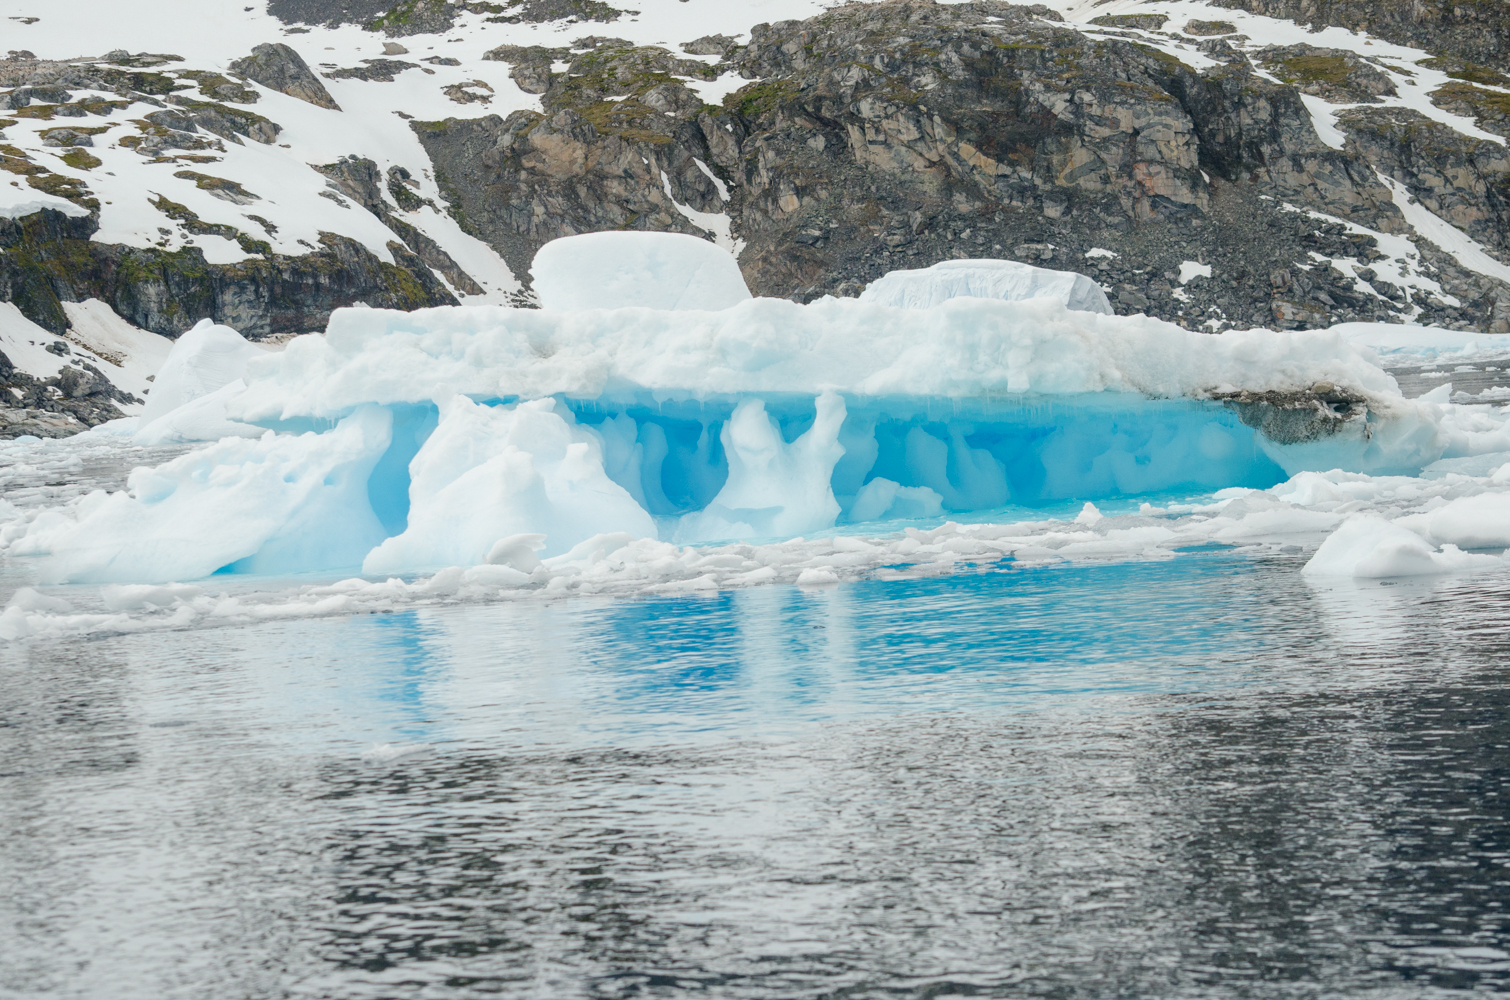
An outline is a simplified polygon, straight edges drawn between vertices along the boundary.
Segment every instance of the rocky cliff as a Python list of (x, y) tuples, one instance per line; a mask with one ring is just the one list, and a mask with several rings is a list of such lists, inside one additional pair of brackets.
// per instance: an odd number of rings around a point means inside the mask
[[(1413, 235), (1386, 177), (1494, 250), (1505, 250), (1507, 166), (1502, 145), (1476, 140), (1400, 107), (1352, 108), (1337, 121), (1347, 141), (1329, 145), (1318, 133), (1306, 96), (1346, 105), (1383, 101), (1395, 93), (1390, 76), (1354, 54), (1300, 44), (1245, 53), (1221, 38), (1181, 39), (1114, 16), (1086, 31), (1043, 6), (892, 0), (850, 4), (811, 19), (754, 26), (748, 45), (724, 45), (722, 66), (682, 65), (670, 51), (593, 38), (574, 49), (500, 50), (518, 80), (542, 93), (542, 112), (415, 124), (457, 217), (521, 270), (535, 247), (554, 236), (609, 227), (698, 231), (697, 213), (728, 212), (748, 282), (757, 293), (798, 298), (853, 294), (888, 270), (968, 256), (1008, 257), (1092, 273), (1108, 287), (1120, 311), (1147, 312), (1192, 327), (1305, 327), (1394, 317), (1487, 330), (1510, 328), (1510, 285), (1471, 271), (1431, 244), (1415, 243), (1411, 262), (1379, 244), (1381, 235)], [(751, 81), (716, 107), (703, 105), (689, 85), (723, 68)], [(1190, 280), (1192, 263), (1211, 276)]]
[[(355, 239), (329, 231), (300, 255), (275, 253), (265, 238), (270, 222), (250, 214), (248, 230), (202, 220), (197, 212), (163, 195), (152, 195), (151, 205), (187, 239), (182, 248), (136, 247), (97, 240), (101, 203), (85, 179), (45, 166), (42, 157), (13, 145), (0, 145), (0, 167), (37, 191), (65, 199), (84, 211), (70, 215), (54, 208), (0, 220), (0, 300), (14, 302), (29, 319), (57, 334), (68, 327), (60, 302), (99, 298), (142, 329), (174, 336), (206, 316), (233, 326), (254, 339), (321, 328), (333, 308), (359, 301), (406, 310), (457, 301), (421, 258), (432, 248), (399, 234), (387, 245), (393, 262), (382, 260)], [(66, 148), (63, 163), (85, 173), (101, 166), (93, 139), (111, 126), (88, 126), (82, 121), (106, 119), (123, 107), (160, 106), (132, 123), (133, 134), (120, 135), (117, 144), (155, 162), (179, 165), (215, 162), (228, 142), (274, 143), (281, 126), (245, 107), (258, 101), (257, 92), (224, 75), (191, 70), (168, 75), (149, 68), (173, 57), (130, 56), (122, 51), (97, 62), (47, 61), (22, 55), (0, 61), (0, 84), (13, 87), (0, 97), (17, 118), (75, 123), (41, 131), (44, 144)], [(264, 46), (239, 68), (313, 103), (334, 104), (300, 58), (285, 47)], [(178, 170), (173, 177), (235, 204), (249, 205), (261, 199), (238, 184), (201, 170)], [(239, 263), (209, 263), (194, 237), (235, 241), (245, 253)], [(109, 90), (115, 100), (73, 94)]]

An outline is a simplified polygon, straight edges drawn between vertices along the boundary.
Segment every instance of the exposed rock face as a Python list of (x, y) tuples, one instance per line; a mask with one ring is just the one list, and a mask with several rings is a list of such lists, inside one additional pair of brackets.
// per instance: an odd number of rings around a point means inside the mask
[(1190, 19), (1183, 28), (1184, 33), (1194, 36), (1203, 37), (1227, 35), (1235, 33), (1237, 29), (1231, 22), (1218, 20)]
[(1256, 54), (1257, 59), (1281, 80), (1297, 87), (1300, 91), (1334, 103), (1379, 103), (1384, 96), (1397, 96), (1396, 88), (1388, 76), (1350, 51), (1303, 45), (1264, 48)]
[[(1267, 193), (1387, 230), (1401, 226), (1389, 194), (1366, 168), (1320, 142), (1295, 91), (1260, 79), (1246, 62), (1235, 59), (1203, 77), (1165, 54), (1125, 41), (1096, 39), (1050, 24), (1043, 12), (988, 2), (950, 6), (903, 2), (842, 9), (811, 21), (758, 27), (737, 62), (745, 76), (765, 78), (728, 101), (745, 125), (739, 173), (740, 234), (750, 243), (743, 259), (753, 287), (766, 291), (795, 285), (823, 293), (837, 256), (857, 285), (889, 268), (898, 251), (930, 257), (975, 254), (964, 238), (979, 248), (1043, 244), (1127, 250), (1156, 271), (1175, 270), (1193, 249), (1149, 259), (1149, 238), (1162, 232), (1191, 248), (1210, 246), (1204, 231), (1215, 185), (1236, 185), (1225, 197), (1248, 201)], [(1275, 256), (1264, 274), (1295, 259)]]
[[(382, 197), (381, 175), (375, 163), (369, 159), (349, 156), (336, 163), (317, 167), (337, 189), (377, 217), (402, 238), (405, 244), (427, 265), (444, 275), (453, 287), (465, 294), (482, 294), (483, 290), (441, 247), (413, 225), (404, 221)], [(401, 209), (418, 207), (423, 203), (411, 194), (405, 199), (407, 178), (396, 170), (389, 179), (389, 187)]]
[[(269, 11), (284, 20), (304, 20), (308, 23), (361, 23), (370, 31), (381, 31), (390, 38), (443, 32), (452, 29), (459, 11), (491, 14), (486, 20), (496, 23), (541, 23), (558, 20), (567, 24), (593, 21), (610, 23), (626, 13), (634, 14), (639, 12), (619, 10), (600, 0), (502, 0), (496, 3), (485, 0), (400, 0), (396, 3), (386, 0), (375, 4), (370, 0), (357, 0), (343, 4), (341, 10), (333, 15), (321, 9), (320, 0), (274, 0)], [(320, 10), (312, 18), (309, 13), (295, 13), (307, 8)], [(381, 11), (375, 15), (360, 13), (368, 10)]]
[(1431, 211), (1491, 247), (1510, 249), (1510, 150), (1498, 143), (1468, 137), (1407, 108), (1353, 108), (1338, 113), (1337, 124), (1348, 134), (1350, 147), (1372, 166), (1401, 183)]
[(1096, 26), (1118, 28), (1129, 28), (1156, 31), (1162, 30), (1169, 17), (1163, 14), (1121, 14), (1119, 15), (1102, 15), (1091, 19), (1090, 23)]
[(457, 302), (414, 253), (396, 241), (387, 245), (397, 264), (387, 264), (353, 239), (325, 233), (318, 251), (297, 258), (272, 254), (230, 265), (209, 265), (196, 247), (173, 252), (90, 242), (98, 224), (95, 216), (75, 218), (45, 209), (16, 220), (0, 219), (0, 300), (14, 301), (27, 317), (55, 333), (67, 329), (67, 318), (59, 303), (95, 297), (110, 304), (122, 317), (139, 327), (174, 337), (205, 316), (234, 327), (250, 339), (321, 329), (333, 309), (360, 301), (376, 307), (411, 309)]
[[(0, 141), (0, 175), (70, 201), (91, 214), (77, 218), (49, 210), (0, 221), (0, 301), (12, 301), (34, 322), (60, 335), (69, 325), (60, 303), (98, 297), (133, 324), (173, 337), (205, 316), (229, 324), (252, 338), (323, 328), (332, 309), (357, 302), (404, 309), (456, 303), (453, 295), (426, 264), (430, 262), (461, 292), (482, 291), (435, 242), (402, 217), (427, 203), (411, 192), (401, 168), (390, 184), (398, 209), (385, 205), (380, 194), (371, 209), (394, 231), (390, 264), (353, 239), (326, 231), (304, 256), (276, 254), (267, 240), (229, 224), (210, 222), (162, 193), (143, 192), (150, 204), (187, 237), (213, 236), (235, 241), (250, 258), (235, 264), (209, 264), (195, 245), (175, 251), (94, 243), (100, 204), (84, 179), (49, 170), (51, 159)], [(142, 69), (177, 57), (112, 53), (103, 61), (69, 63), (15, 58), (0, 60), (0, 85), (14, 87), (5, 97), (33, 119), (69, 119), (68, 124), (38, 130), (42, 145), (63, 148), (62, 161), (81, 172), (102, 166), (87, 148), (111, 139), (155, 163), (210, 162), (231, 143), (276, 141), (279, 125), (243, 106), (200, 99), (208, 91), (229, 100), (257, 94), (217, 74), (185, 69), (163, 74)], [(329, 99), (322, 86), (287, 46), (259, 46), (245, 68), (305, 99)], [(179, 169), (172, 176), (237, 206), (253, 206), (266, 195), (199, 169)], [(104, 125), (85, 124), (84, 120), (105, 117), (133, 103), (155, 105), (140, 118)], [(119, 102), (88, 96), (73, 101), (76, 91), (114, 90)], [(272, 235), (273, 225), (255, 214), (248, 218)]]
[(15, 369), (10, 359), (0, 351), (0, 438), (11, 438), (26, 434), (42, 437), (64, 437), (123, 415), (115, 404), (142, 401), (116, 388), (93, 364), (75, 357), (66, 342), (58, 339), (46, 349), (64, 359), (64, 365), (56, 375), (41, 380)]
[(405, 70), (419, 68), (418, 64), (401, 60), (375, 58), (363, 60), (365, 66), (338, 69), (326, 75), (332, 79), (358, 79), (370, 82), (393, 82), (397, 75)]
[(338, 106), (318, 78), (294, 49), (284, 43), (269, 43), (256, 46), (250, 55), (231, 64), (229, 69), (234, 73), (273, 89), (320, 107), (339, 110)]
[(1214, 0), (1216, 6), (1296, 21), (1317, 28), (1333, 25), (1366, 32), (1393, 42), (1418, 47), (1435, 54), (1449, 55), (1510, 70), (1510, 22), (1503, 0)]
[(264, 117), (251, 112), (217, 103), (170, 95), (166, 101), (182, 110), (167, 110), (146, 114), (145, 119), (155, 125), (192, 134), (202, 128), (206, 132), (238, 144), (243, 136), (264, 144), (272, 144), (281, 130), (280, 126)]
[[(452, 212), (465, 227), (500, 250), (516, 274), (524, 275), (539, 246), (558, 237), (615, 228), (704, 234), (677, 209), (675, 202), (703, 212), (720, 212), (724, 206), (715, 181), (696, 164), (717, 162), (716, 143), (730, 164), (735, 143), (694, 93), (672, 75), (715, 75), (704, 63), (677, 57), (662, 49), (636, 48), (616, 39), (596, 40), (594, 49), (573, 55), (567, 50), (508, 50), (506, 54), (527, 68), (525, 75), (545, 83), (544, 114), (522, 111), (511, 116), (412, 124), (431, 157), (443, 191), (450, 191)], [(553, 77), (548, 72), (552, 60), (571, 55), (571, 69)]]
[[(1486, 131), (1510, 137), (1510, 94), (1484, 88), (1469, 82), (1454, 81), (1439, 88), (1431, 94), (1432, 102), (1440, 108), (1475, 120), (1475, 124)], [(1510, 78), (1500, 77), (1493, 81), (1497, 86), (1510, 88)], [(1477, 77), (1481, 75), (1467, 70), (1463, 75)]]

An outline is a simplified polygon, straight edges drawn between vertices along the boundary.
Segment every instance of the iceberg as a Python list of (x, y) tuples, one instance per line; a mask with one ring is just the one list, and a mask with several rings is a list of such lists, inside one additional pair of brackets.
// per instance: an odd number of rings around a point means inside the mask
[[(829, 297), (810, 304), (748, 297), (728, 255), (701, 240), (652, 234), (595, 234), (551, 243), (537, 260), (537, 279), (560, 282), (543, 309), (449, 307), (408, 313), (362, 308), (336, 310), (324, 334), (296, 338), (279, 354), (266, 354), (225, 328), (201, 323), (173, 348), (143, 429), (178, 441), (209, 433), (221, 439), (155, 468), (136, 470), (122, 493), (97, 493), (5, 528), (12, 554), (35, 558), (46, 581), (150, 585), (215, 575), (353, 571), (380, 577), (464, 571), (497, 587), (564, 578), (557, 566), (599, 565), (619, 548), (654, 562), (678, 545), (781, 544), (848, 525), (963, 517), (1177, 491), (1266, 490), (1288, 481), (1286, 497), (1225, 530), (1236, 540), (1275, 530), (1333, 530), (1349, 490), (1372, 490), (1436, 463), (1510, 451), (1504, 420), (1459, 416), (1464, 408), (1405, 398), (1369, 352), (1331, 331), (1195, 333), (1145, 316), (1118, 317), (1045, 293), (1017, 299), (953, 292), (925, 306)], [(1499, 511), (1487, 501), (1409, 532), (1429, 549), (1501, 536)], [(641, 275), (648, 289), (640, 304), (606, 308), (581, 276), (614, 256), (619, 277)], [(1137, 546), (1159, 545), (1173, 534), (1144, 526), (1126, 536)], [(1286, 512), (1302, 501), (1326, 508)]]
[(609, 309), (635, 307), (669, 310), (721, 310), (752, 298), (732, 253), (695, 236), (671, 233), (603, 232), (556, 239), (544, 245), (537, 253), (531, 268), (532, 283), (543, 308), (553, 310)]
[(861, 301), (909, 309), (930, 309), (954, 298), (981, 298), (1015, 301), (1046, 297), (1064, 304), (1066, 308), (1110, 315), (1114, 313), (1104, 291), (1097, 282), (1083, 274), (1041, 268), (1014, 261), (989, 259), (947, 260), (925, 269), (893, 271), (869, 285), (859, 297)]

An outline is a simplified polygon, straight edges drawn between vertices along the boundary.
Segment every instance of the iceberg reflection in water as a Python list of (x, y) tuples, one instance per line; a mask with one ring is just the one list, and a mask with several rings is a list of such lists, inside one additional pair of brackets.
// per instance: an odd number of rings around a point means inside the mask
[(12, 929), (0, 957), (0, 988), (10, 994), (133, 997), (514, 997), (1143, 996), (1398, 996), (1510, 986), (1510, 927), (1501, 911), (1510, 828), (1502, 787), (1510, 724), (1502, 630), (1510, 573), (1385, 584), (1306, 583), (1299, 558), (1206, 552), (1165, 561), (983, 573), (804, 590), (780, 585), (700, 596), (487, 604), (0, 648), (0, 924)]

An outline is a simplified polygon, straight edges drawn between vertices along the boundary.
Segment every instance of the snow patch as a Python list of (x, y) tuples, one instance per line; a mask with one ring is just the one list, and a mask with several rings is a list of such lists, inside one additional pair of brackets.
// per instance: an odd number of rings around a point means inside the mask
[(1210, 278), (1212, 274), (1212, 267), (1208, 264), (1204, 264), (1192, 261), (1184, 261), (1180, 264), (1179, 273), (1179, 284), (1185, 285), (1195, 278), (1200, 277)]

